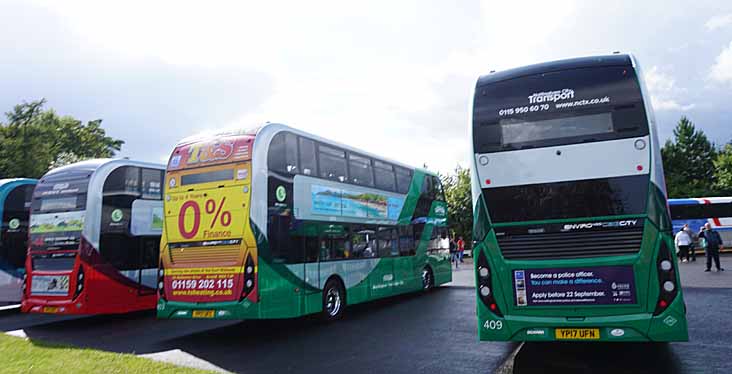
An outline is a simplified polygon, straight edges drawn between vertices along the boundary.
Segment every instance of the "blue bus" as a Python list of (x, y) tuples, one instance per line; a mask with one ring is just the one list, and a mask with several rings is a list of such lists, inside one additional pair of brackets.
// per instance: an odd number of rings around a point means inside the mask
[(19, 303), (21, 299), (27, 249), (28, 226), (30, 206), (32, 194), (37, 181), (33, 179), (0, 179), (0, 305)]
[(674, 233), (678, 232), (686, 223), (694, 232), (698, 233), (701, 227), (708, 223), (712, 226), (713, 229), (719, 232), (723, 241), (724, 251), (729, 251), (732, 246), (732, 197), (708, 197), (704, 198), (690, 198), (668, 199)]

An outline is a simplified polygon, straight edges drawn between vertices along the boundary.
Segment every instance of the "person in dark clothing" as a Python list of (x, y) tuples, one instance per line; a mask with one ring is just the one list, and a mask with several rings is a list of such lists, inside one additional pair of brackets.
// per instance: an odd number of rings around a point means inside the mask
[(718, 272), (719, 271), (724, 271), (720, 264), (719, 252), (723, 247), (722, 240), (718, 232), (712, 229), (710, 224), (706, 223), (702, 232), (700, 233), (699, 237), (704, 239), (706, 244), (706, 267), (705, 272), (709, 272), (711, 270), (712, 262), (713, 260)]

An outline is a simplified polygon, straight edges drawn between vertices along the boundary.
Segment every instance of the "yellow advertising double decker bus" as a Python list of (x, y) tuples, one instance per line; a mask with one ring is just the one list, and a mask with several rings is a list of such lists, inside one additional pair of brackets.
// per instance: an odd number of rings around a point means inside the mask
[(279, 124), (268, 124), (256, 130), (184, 140), (175, 148), (168, 164), (164, 202), (165, 218), (158, 285), (159, 293), (157, 309), (159, 318), (222, 318), (227, 319), (288, 318), (321, 312), (329, 319), (339, 318), (346, 306), (397, 294), (430, 288), (451, 281), (446, 215), (447, 209), (441, 184), (437, 175), (392, 161)]

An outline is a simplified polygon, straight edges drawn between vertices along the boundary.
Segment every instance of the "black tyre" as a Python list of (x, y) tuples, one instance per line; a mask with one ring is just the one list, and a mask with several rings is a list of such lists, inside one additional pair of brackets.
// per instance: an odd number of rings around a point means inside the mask
[(331, 279), (326, 284), (323, 290), (323, 317), (327, 320), (336, 320), (341, 318), (346, 305), (345, 292), (342, 286), (338, 281)]

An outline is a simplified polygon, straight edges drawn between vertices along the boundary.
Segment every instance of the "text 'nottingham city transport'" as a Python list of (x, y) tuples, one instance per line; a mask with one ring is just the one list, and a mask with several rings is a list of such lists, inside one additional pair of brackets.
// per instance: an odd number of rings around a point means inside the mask
[(474, 226), (479, 332), (480, 340), (548, 341), (561, 340), (604, 341), (687, 341), (688, 333), (673, 244), (662, 165), (653, 112), (636, 62), (632, 56), (620, 54), (543, 63), (482, 76), (476, 84), (472, 129), (473, 150), (472, 189), (475, 213)]

